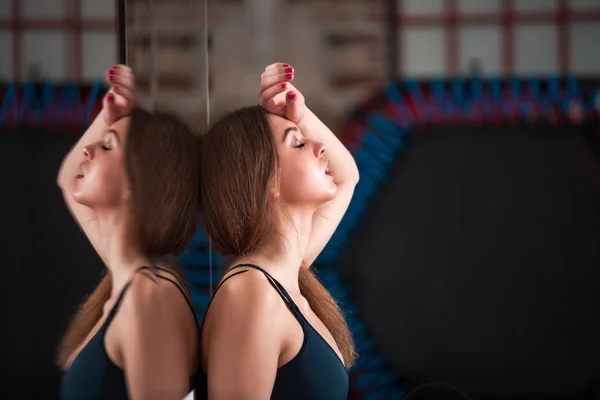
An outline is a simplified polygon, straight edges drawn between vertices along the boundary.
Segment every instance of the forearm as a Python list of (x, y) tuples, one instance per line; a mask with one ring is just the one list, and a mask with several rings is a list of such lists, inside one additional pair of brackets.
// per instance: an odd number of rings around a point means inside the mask
[(69, 190), (69, 186), (73, 181), (73, 179), (78, 172), (80, 167), (80, 164), (83, 160), (83, 150), (86, 145), (101, 140), (103, 133), (107, 126), (103, 116), (103, 111), (101, 111), (76, 144), (68, 153), (62, 163), (58, 174), (57, 181), (58, 185), (64, 190)]
[(326, 156), (330, 163), (330, 167), (336, 176), (335, 180), (338, 185), (346, 183), (356, 184), (359, 179), (359, 172), (353, 156), (337, 137), (310, 109), (306, 108), (304, 117), (299, 125), (300, 129), (305, 136), (324, 143), (326, 150)]

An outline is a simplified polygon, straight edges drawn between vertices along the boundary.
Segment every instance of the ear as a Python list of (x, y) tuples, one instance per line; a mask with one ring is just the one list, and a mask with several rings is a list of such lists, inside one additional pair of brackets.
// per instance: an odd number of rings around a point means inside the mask
[(280, 197), (280, 193), (277, 189), (273, 188), (272, 188), (270, 193), (273, 198), (278, 199)]

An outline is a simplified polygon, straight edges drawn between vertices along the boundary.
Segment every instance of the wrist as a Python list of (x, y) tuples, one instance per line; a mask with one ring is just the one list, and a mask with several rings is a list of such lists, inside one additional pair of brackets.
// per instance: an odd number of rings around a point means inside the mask
[(100, 111), (98, 117), (99, 120), (103, 122), (106, 126), (108, 126), (112, 125), (115, 121), (113, 121), (113, 117), (110, 112), (109, 113), (105, 106)]
[(309, 108), (305, 106), (305, 111), (304, 109), (303, 117), (300, 121), (296, 123), (301, 130), (304, 127), (308, 127), (312, 126), (316, 117), (316, 116)]

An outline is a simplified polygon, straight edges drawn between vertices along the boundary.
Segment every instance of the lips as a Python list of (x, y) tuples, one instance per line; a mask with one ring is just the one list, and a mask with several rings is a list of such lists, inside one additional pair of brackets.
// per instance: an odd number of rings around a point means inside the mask
[(84, 170), (83, 166), (84, 167), (85, 162), (82, 162), (80, 165), (80, 173), (75, 176), (75, 179), (82, 179), (85, 175)]
[(329, 162), (328, 162), (325, 170), (325, 174), (329, 176), (335, 176), (335, 174), (330, 168)]

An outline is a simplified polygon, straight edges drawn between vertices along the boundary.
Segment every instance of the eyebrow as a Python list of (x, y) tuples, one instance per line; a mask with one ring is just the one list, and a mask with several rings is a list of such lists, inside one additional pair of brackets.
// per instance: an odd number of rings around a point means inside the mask
[(282, 142), (286, 142), (285, 141), (289, 132), (293, 131), (297, 131), (299, 130), (295, 127), (289, 127), (284, 130), (284, 133)]
[(119, 135), (117, 131), (113, 129), (109, 129), (108, 132), (110, 134), (114, 134), (117, 139), (117, 140), (121, 141), (119, 139)]

